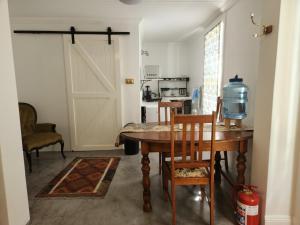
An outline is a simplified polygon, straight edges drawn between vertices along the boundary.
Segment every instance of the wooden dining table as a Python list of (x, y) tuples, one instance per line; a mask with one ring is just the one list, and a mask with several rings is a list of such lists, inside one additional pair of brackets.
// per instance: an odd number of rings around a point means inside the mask
[[(154, 132), (124, 132), (119, 135), (120, 144), (124, 143), (125, 140), (131, 140), (141, 142), (141, 148), (142, 158), (141, 162), (142, 166), (143, 182), (143, 210), (146, 212), (151, 212), (152, 210), (151, 198), (150, 181), (150, 164), (149, 153), (158, 152), (170, 152), (170, 132), (164, 131)], [(217, 152), (215, 162), (215, 179), (221, 179), (221, 175), (220, 152), (225, 151), (234, 151), (238, 152), (237, 160), (236, 164), (237, 176), (234, 184), (245, 184), (246, 156), (248, 141), (252, 139), (253, 131), (249, 130), (238, 131), (234, 131), (216, 131), (216, 139), (215, 148)], [(204, 145), (203, 147), (204, 151), (209, 151), (211, 142), (211, 132), (204, 132), (203, 135)], [(179, 149), (181, 141), (182, 132), (177, 132), (176, 137), (176, 144)], [(197, 139), (196, 137), (200, 136), (195, 131), (195, 141), (197, 144)], [(187, 142), (189, 141), (187, 136)]]

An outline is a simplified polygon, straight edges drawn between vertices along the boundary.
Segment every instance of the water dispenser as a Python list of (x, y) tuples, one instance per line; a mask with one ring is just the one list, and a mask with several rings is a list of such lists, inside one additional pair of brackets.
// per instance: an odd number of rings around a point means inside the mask
[(243, 119), (247, 116), (248, 98), (248, 86), (243, 83), (243, 79), (238, 77), (238, 75), (235, 76), (235, 77), (229, 80), (229, 84), (225, 85), (223, 89), (223, 115), (224, 119), (242, 120)]

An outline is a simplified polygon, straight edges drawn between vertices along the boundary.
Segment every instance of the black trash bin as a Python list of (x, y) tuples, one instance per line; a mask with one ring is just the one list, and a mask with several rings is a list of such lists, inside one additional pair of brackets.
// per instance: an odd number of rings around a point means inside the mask
[(125, 147), (124, 151), (125, 149), (125, 154), (128, 155), (135, 155), (139, 153), (139, 143), (138, 141), (128, 140), (129, 139), (125, 140), (124, 147)]

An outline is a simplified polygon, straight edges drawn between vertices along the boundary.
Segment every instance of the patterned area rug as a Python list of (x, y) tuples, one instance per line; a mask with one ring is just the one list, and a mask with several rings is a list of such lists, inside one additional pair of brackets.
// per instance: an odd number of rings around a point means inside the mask
[(90, 158), (84, 157), (80, 157), (74, 159), (71, 163), (52, 180), (36, 197), (80, 197), (84, 196), (99, 197), (104, 197), (108, 190), (110, 184), (116, 171), (120, 158), (118, 157), (94, 157)]

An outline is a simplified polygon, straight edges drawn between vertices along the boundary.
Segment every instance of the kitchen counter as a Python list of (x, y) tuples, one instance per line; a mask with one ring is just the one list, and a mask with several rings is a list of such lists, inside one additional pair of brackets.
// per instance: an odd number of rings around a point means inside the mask
[(168, 102), (174, 100), (182, 101), (186, 100), (190, 100), (193, 98), (189, 97), (164, 97), (163, 96), (162, 101), (164, 101)]
[[(158, 103), (157, 101), (153, 102), (149, 102), (143, 101), (142, 102), (141, 106), (145, 108), (142, 111), (142, 121), (144, 118), (145, 122), (157, 122), (158, 114)], [(162, 100), (163, 102), (178, 101), (183, 101), (184, 103), (184, 108), (183, 106), (184, 113), (189, 114), (191, 113), (191, 101), (191, 97), (163, 97)], [(164, 112), (162, 107), (161, 109), (161, 118), (163, 122), (164, 120)]]
[(158, 102), (150, 102), (142, 101), (141, 107), (142, 105), (142, 107), (153, 108), (157, 108), (158, 106)]
[[(182, 101), (189, 100), (193, 99), (190, 97), (163, 97), (162, 100), (164, 102), (169, 102), (173, 100)], [(142, 101), (142, 102), (141, 106), (144, 107), (142, 106), (146, 107), (151, 108), (156, 108), (158, 107), (158, 103), (157, 101), (155, 102), (150, 102)]]

